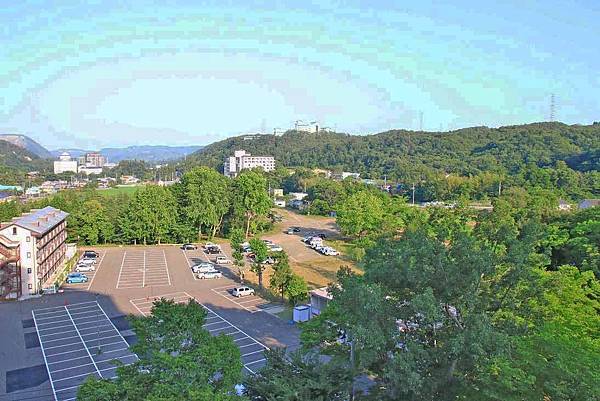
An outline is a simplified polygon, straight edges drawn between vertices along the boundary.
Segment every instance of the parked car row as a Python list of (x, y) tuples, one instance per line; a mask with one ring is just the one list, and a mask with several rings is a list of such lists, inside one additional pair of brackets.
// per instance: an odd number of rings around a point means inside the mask
[(89, 250), (85, 250), (77, 264), (75, 268), (75, 272), (90, 272), (95, 270), (98, 257), (99, 256), (97, 252)]
[(97, 262), (99, 255), (96, 251), (88, 250), (84, 251), (75, 268), (75, 272), (68, 274), (66, 278), (66, 283), (71, 284), (88, 282), (89, 278), (81, 272), (90, 272), (95, 271)]
[(324, 255), (329, 256), (335, 256), (340, 255), (338, 251), (331, 247), (323, 244), (323, 236), (316, 235), (312, 235), (303, 238), (302, 241), (308, 245), (308, 246)]
[(191, 269), (198, 279), (208, 279), (221, 278), (222, 274), (212, 263), (206, 262), (201, 262), (201, 263), (191, 266)]
[[(275, 244), (273, 241), (266, 239), (262, 240), (267, 246), (269, 252), (279, 252), (283, 251), (283, 248), (279, 245)], [(242, 253), (245, 253), (248, 257), (252, 258), (252, 250), (250, 245), (249, 242), (245, 242), (241, 244), (241, 249)]]
[(208, 242), (204, 245), (204, 253), (209, 254), (220, 254), (221, 252), (221, 250), (220, 245)]

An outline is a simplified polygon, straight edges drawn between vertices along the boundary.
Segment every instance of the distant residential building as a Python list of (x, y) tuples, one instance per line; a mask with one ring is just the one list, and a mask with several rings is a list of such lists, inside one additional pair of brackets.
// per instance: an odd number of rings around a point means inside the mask
[(79, 165), (87, 167), (98, 167), (102, 168), (107, 162), (106, 157), (97, 152), (88, 152), (79, 158)]
[(124, 175), (125, 176), (121, 176), (120, 179), (123, 184), (130, 185), (139, 183), (140, 180), (138, 178), (134, 176), (130, 176)]
[(347, 178), (359, 179), (360, 177), (360, 173), (347, 172), (343, 172), (341, 173), (334, 173), (332, 176), (333, 179), (339, 180), (343, 180)]
[(276, 198), (280, 198), (284, 196), (283, 189), (279, 188), (274, 188), (270, 189), (270, 195)]
[(586, 209), (588, 208), (600, 206), (600, 199), (586, 199), (579, 203), (579, 209)]
[(17, 191), (19, 192), (23, 190), (24, 189), (20, 186), (12, 185), (0, 185), (0, 191)]
[[(6, 265), (12, 265), (12, 279), (10, 285), (14, 286), (9, 291), (19, 296), (27, 294), (32, 295), (37, 294), (51, 276), (61, 267), (65, 260), (66, 250), (66, 220), (68, 213), (49, 206), (42, 209), (35, 209), (30, 212), (15, 218), (10, 222), (2, 223), (0, 227), (0, 265), (7, 269)], [(16, 284), (21, 288), (13, 288)], [(5, 287), (2, 292), (8, 292)]]
[(39, 171), (30, 171), (32, 172), (28, 172), (27, 175), (28, 178), (35, 178), (39, 176)]
[(86, 166), (84, 165), (79, 167), (78, 171), (82, 174), (89, 175), (94, 174), (99, 175), (103, 173), (103, 167), (95, 166)]
[(307, 202), (303, 200), (295, 199), (293, 199), (287, 203), (289, 207), (300, 210), (304, 210), (307, 206)]
[(37, 197), (41, 195), (41, 193), (42, 193), (40, 188), (36, 186), (32, 186), (34, 187), (27, 188), (25, 192), (25, 196), (28, 197)]
[(78, 173), (78, 164), (77, 160), (72, 159), (68, 152), (64, 152), (60, 155), (58, 160), (54, 161), (54, 174), (60, 174), (65, 172), (69, 172)]
[(117, 163), (106, 162), (103, 167), (103, 168), (110, 169), (111, 169), (117, 166)]
[(308, 197), (308, 193), (300, 192), (290, 192), (288, 195), (292, 197), (292, 199), (297, 200), (302, 200)]
[(237, 176), (242, 170), (260, 167), (265, 171), (273, 171), (275, 168), (275, 159), (271, 156), (253, 156), (244, 150), (236, 150), (233, 156), (226, 158), (224, 162), (224, 175), (232, 178)]
[(314, 133), (318, 133), (320, 129), (319, 128), (319, 123), (316, 121), (314, 121), (306, 123), (300, 120), (299, 120), (295, 122), (294, 129), (297, 131), (301, 132)]

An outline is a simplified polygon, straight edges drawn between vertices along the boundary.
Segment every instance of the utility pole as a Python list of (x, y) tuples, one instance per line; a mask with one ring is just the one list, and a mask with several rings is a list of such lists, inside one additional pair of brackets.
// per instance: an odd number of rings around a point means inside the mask
[(499, 198), (501, 196), (502, 186), (502, 182), (500, 181), (498, 185), (498, 194)]
[(350, 359), (352, 372), (350, 397), (350, 401), (354, 401), (355, 387), (354, 389), (355, 359), (354, 341), (352, 338), (350, 341)]
[(415, 184), (413, 181), (412, 190), (412, 203), (414, 206), (415, 202)]
[(551, 122), (555, 121), (555, 106), (556, 108), (555, 99), (555, 95), (556, 94), (552, 93), (550, 99), (550, 108), (549, 113), (550, 111), (549, 119)]

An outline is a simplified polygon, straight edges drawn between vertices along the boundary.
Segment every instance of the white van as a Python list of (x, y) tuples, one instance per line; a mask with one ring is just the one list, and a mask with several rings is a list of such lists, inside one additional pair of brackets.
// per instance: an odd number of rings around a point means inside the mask
[(240, 297), (254, 295), (255, 292), (253, 288), (248, 287), (238, 287), (233, 289), (232, 294), (234, 296), (239, 298)]

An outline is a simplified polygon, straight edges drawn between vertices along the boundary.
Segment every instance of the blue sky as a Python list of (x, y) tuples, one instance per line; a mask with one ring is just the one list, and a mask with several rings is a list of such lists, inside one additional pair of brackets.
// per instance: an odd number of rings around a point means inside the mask
[(396, 128), (419, 129), (421, 111), (425, 130), (445, 130), (478, 125), (498, 126), (548, 120), (550, 93), (556, 93), (556, 118), (562, 122), (587, 124), (600, 119), (600, 1), (508, 1), (493, 5), (475, 1), (439, 2), (427, 5), (405, 5), (400, 2), (284, 2), (266, 1), (134, 1), (135, 6), (106, 1), (21, 1), (0, 8), (0, 131), (27, 134), (49, 148), (121, 146), (147, 144), (202, 145), (240, 133), (291, 127), (294, 120), (316, 121), (342, 132), (365, 134)]

